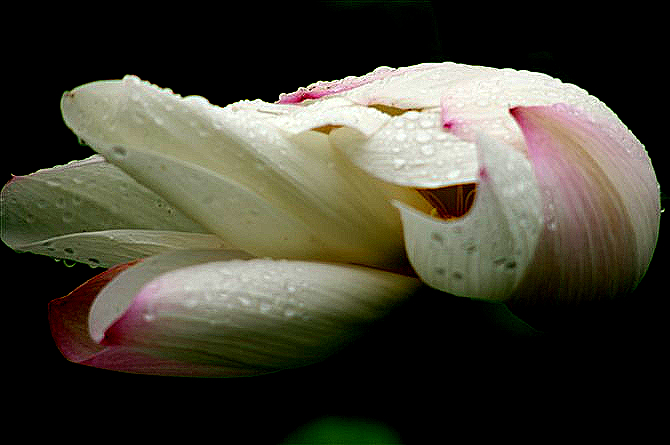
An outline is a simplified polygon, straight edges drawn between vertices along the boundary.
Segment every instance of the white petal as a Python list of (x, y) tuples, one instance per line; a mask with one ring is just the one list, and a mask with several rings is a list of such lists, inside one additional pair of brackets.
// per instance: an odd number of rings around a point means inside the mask
[[(395, 184), (430, 188), (475, 181), (478, 169), (475, 145), (477, 134), (482, 132), (524, 153), (526, 149), (523, 135), (508, 111), (511, 107), (523, 105), (547, 105), (555, 103), (565, 103), (595, 115), (612, 114), (601, 102), (576, 86), (564, 83), (545, 74), (448, 63), (425, 64), (383, 72), (376, 76), (369, 75), (361, 77), (366, 80), (353, 88), (329, 88), (335, 93), (326, 100), (353, 102), (362, 106), (384, 105), (409, 112), (394, 117), (373, 134), (368, 131), (361, 137), (362, 130), (355, 125), (332, 132), (333, 144), (348, 154), (356, 165), (373, 175)], [(349, 104), (346, 109), (355, 109)], [(329, 110), (330, 115), (337, 110)]]
[[(207, 228), (235, 246), (260, 256), (324, 259), (386, 266), (402, 259), (402, 233), (397, 213), (389, 204), (388, 188), (376, 179), (352, 170), (350, 162), (331, 148), (326, 135), (315, 132), (305, 132), (288, 137), (271, 122), (289, 113), (288, 106), (246, 102), (220, 109), (201, 100), (185, 99), (129, 77), (121, 81), (99, 82), (83, 86), (63, 96), (62, 109), (66, 123), (81, 137), (107, 158), (140, 182), (155, 191)], [(399, 199), (412, 201), (419, 198), (414, 191), (399, 190)]]
[[(167, 357), (189, 362), (206, 363), (257, 372), (261, 370), (270, 371), (307, 364), (322, 359), (352, 339), (365, 327), (385, 314), (401, 300), (415, 292), (421, 285), (417, 279), (361, 267), (282, 260), (254, 259), (209, 262), (168, 272), (145, 285), (129, 306), (126, 300), (110, 301), (112, 317), (101, 317), (108, 322), (94, 323), (94, 338), (102, 338), (103, 344), (135, 347)], [(119, 274), (117, 291), (110, 287), (109, 293), (125, 292), (125, 279)], [(120, 311), (124, 314), (109, 326), (104, 327)], [(171, 264), (171, 260), (156, 259), (157, 263)], [(98, 309), (93, 309), (92, 319), (98, 318)], [(110, 309), (101, 308), (102, 314)]]
[(481, 165), (475, 201), (471, 209), (464, 217), (452, 220), (437, 219), (401, 204), (396, 204), (401, 212), (408, 256), (416, 272), (425, 283), (435, 288), (455, 295), (494, 300), (501, 300), (510, 296), (532, 261), (543, 225), (543, 208), (539, 189), (529, 162), (524, 155), (510, 147), (482, 135), (477, 144)]
[[(204, 235), (206, 230), (145, 187), (139, 184), (121, 170), (96, 155), (83, 161), (73, 162), (64, 166), (41, 170), (28, 176), (15, 177), (4, 187), (0, 196), (0, 210), (3, 223), (2, 240), (11, 248), (70, 259), (97, 259), (102, 264), (108, 264), (102, 253), (96, 253), (101, 246), (95, 236), (89, 234), (114, 230), (125, 230), (146, 233), (152, 230), (175, 233), (180, 232)], [(77, 238), (75, 243), (80, 250), (73, 253), (73, 246), (56, 240), (71, 240)], [(129, 247), (132, 243), (127, 236), (125, 244)], [(93, 245), (87, 246), (88, 240), (93, 241)], [(156, 240), (159, 235), (151, 235)], [(48, 245), (51, 240), (56, 243)]]
[(296, 106), (289, 112), (273, 120), (273, 124), (290, 134), (294, 135), (315, 128), (327, 126), (345, 126), (354, 128), (369, 137), (391, 118), (388, 115), (374, 108), (358, 105), (348, 100), (338, 97), (333, 97), (310, 103), (303, 106)]
[(425, 188), (435, 188), (449, 185), (476, 181), (478, 165), (475, 143), (461, 138), (444, 130), (441, 123), (439, 112), (423, 112), (409, 111), (390, 120), (380, 130), (368, 137), (356, 130), (348, 127), (334, 130), (330, 135), (332, 144), (347, 155), (359, 167), (371, 175), (395, 185)]
[(19, 250), (85, 263), (93, 267), (110, 267), (114, 265), (178, 249), (217, 248), (226, 248), (220, 238), (215, 235), (199, 233), (133, 229), (103, 231), (74, 233), (45, 239), (33, 243), (21, 244)]
[(178, 252), (167, 252), (163, 254), (148, 258), (123, 272), (107, 285), (103, 289), (96, 298), (91, 308), (89, 318), (89, 333), (95, 342), (101, 341), (105, 330), (122, 315), (142, 288), (150, 281), (167, 272), (194, 265), (215, 261), (225, 261), (235, 259), (247, 259), (251, 257), (243, 252), (217, 249), (194, 249)]

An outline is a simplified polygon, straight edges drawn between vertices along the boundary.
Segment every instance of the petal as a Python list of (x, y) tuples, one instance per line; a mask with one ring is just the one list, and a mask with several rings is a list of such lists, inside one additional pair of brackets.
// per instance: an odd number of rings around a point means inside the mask
[(220, 238), (215, 235), (198, 233), (135, 229), (127, 230), (122, 229), (91, 232), (83, 232), (59, 236), (21, 245), (19, 250), (70, 260), (86, 263), (93, 267), (109, 267), (141, 258), (180, 249), (226, 248)]
[(369, 137), (354, 128), (348, 127), (340, 128), (330, 133), (331, 143), (350, 158), (353, 163), (371, 175), (392, 184), (411, 187), (434, 188), (476, 181), (478, 164), (475, 143), (443, 130), (438, 111), (409, 111), (394, 118)]
[(413, 267), (421, 279), (430, 286), (455, 295), (494, 300), (502, 300), (508, 298), (518, 285), (532, 261), (543, 225), (541, 196), (530, 165), (522, 153), (482, 134), (477, 144), (480, 168), (475, 201), (468, 213), (461, 218), (448, 220), (434, 218), (403, 204), (396, 204), (401, 212), (407, 253)]
[(660, 198), (658, 182), (645, 149), (616, 117), (587, 114), (574, 108), (559, 104), (554, 106), (520, 107), (510, 110), (525, 135), (529, 154), (543, 196), (545, 227), (534, 264), (520, 289), (518, 299), (543, 298), (561, 301), (578, 301), (611, 297), (629, 292), (639, 283), (648, 267), (657, 241), (660, 219)]
[[(322, 359), (350, 341), (372, 322), (381, 317), (403, 298), (417, 291), (422, 284), (416, 279), (377, 270), (353, 266), (266, 259), (248, 259), (244, 255), (218, 251), (189, 251), (187, 255), (172, 253), (150, 258), (120, 274), (100, 292), (90, 311), (90, 330), (93, 338), (101, 340), (106, 349), (65, 354), (68, 358), (98, 367), (135, 372), (177, 375), (247, 375), (304, 365)], [(67, 334), (54, 337), (67, 339)]]
[[(212, 235), (206, 235), (206, 230), (170, 205), (163, 199), (135, 181), (118, 168), (108, 163), (99, 155), (82, 161), (73, 162), (67, 165), (39, 171), (30, 175), (15, 177), (4, 187), (0, 196), (0, 216), (3, 222), (1, 240), (14, 249), (109, 266), (136, 258), (124, 256), (116, 258), (106, 249), (112, 246), (105, 242), (123, 233), (123, 244), (132, 250), (133, 238), (146, 246), (149, 239), (154, 240), (152, 244), (159, 245), (160, 234), (165, 234), (163, 244), (173, 244), (178, 232), (183, 233), (180, 244), (188, 246), (185, 240), (192, 233), (196, 243), (190, 247), (202, 246), (202, 241), (206, 239), (213, 243), (222, 244)], [(137, 246), (137, 253), (142, 256), (143, 247)]]
[(90, 279), (65, 297), (54, 300), (49, 303), (48, 316), (52, 335), (61, 353), (69, 360), (75, 362), (80, 362), (99, 352), (103, 351), (105, 348), (91, 341), (88, 332), (87, 322), (89, 310), (96, 296), (104, 286), (134, 263), (129, 263), (116, 266)]
[(448, 63), (436, 64), (424, 64), (385, 72), (383, 76), (363, 76), (366, 81), (355, 87), (338, 90), (327, 100), (341, 100), (368, 107), (391, 107), (396, 115), (374, 133), (364, 132), (356, 125), (344, 124), (357, 130), (345, 128), (332, 133), (333, 144), (346, 153), (356, 165), (372, 175), (394, 184), (433, 188), (476, 181), (478, 172), (476, 143), (477, 135), (483, 132), (525, 153), (526, 149), (522, 133), (508, 111), (509, 107), (531, 105), (546, 105), (562, 102), (598, 115), (612, 114), (601, 102), (576, 86), (563, 83), (545, 74)]
[[(402, 260), (402, 232), (397, 214), (389, 203), (389, 187), (376, 179), (352, 170), (351, 163), (331, 148), (326, 135), (310, 131), (288, 137), (272, 123), (297, 107), (245, 101), (220, 110), (201, 99), (182, 98), (128, 76), (122, 81), (99, 82), (83, 86), (63, 96), (62, 109), (66, 123), (80, 136), (112, 162), (232, 245), (260, 256), (277, 256), (351, 262), (388, 267)], [(421, 199), (413, 190), (399, 190), (400, 195), (410, 195), (409, 201)]]

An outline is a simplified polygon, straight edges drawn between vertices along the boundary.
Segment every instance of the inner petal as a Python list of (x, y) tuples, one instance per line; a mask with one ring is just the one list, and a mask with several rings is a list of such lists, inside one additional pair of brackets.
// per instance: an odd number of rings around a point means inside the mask
[(430, 203), (433, 208), (431, 212), (431, 216), (436, 216), (448, 220), (462, 217), (470, 210), (474, 202), (477, 187), (475, 183), (466, 183), (432, 189), (417, 189), (423, 198)]

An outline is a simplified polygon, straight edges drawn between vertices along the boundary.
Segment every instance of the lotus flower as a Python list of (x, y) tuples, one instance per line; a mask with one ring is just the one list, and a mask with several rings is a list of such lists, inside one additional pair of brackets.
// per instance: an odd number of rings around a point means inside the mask
[(201, 97), (182, 97), (133, 77), (84, 85), (64, 95), (61, 105), (66, 124), (99, 154), (86, 160), (12, 179), (2, 191), (3, 241), (13, 248), (110, 268), (50, 306), (50, 324), (58, 346), (69, 360), (93, 366), (133, 372), (180, 375), (249, 375), (298, 366), (322, 359), (425, 285), (453, 295), (484, 300), (556, 304), (609, 298), (632, 291), (647, 271), (657, 240), (660, 217), (659, 186), (645, 149), (609, 108), (580, 88), (537, 73), (443, 63), (397, 69), (381, 68), (365, 76), (317, 84), (280, 97), (279, 102), (241, 101), (220, 109)]

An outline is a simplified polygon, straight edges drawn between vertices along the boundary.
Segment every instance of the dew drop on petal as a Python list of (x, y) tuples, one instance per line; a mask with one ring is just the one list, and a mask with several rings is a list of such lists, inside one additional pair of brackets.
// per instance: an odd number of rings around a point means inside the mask
[(127, 156), (127, 150), (123, 147), (119, 146), (115, 146), (111, 148), (111, 155), (117, 158), (123, 158)]
[(406, 160), (398, 158), (397, 158), (393, 160), (393, 165), (394, 169), (398, 170), (402, 168), (406, 165)]

